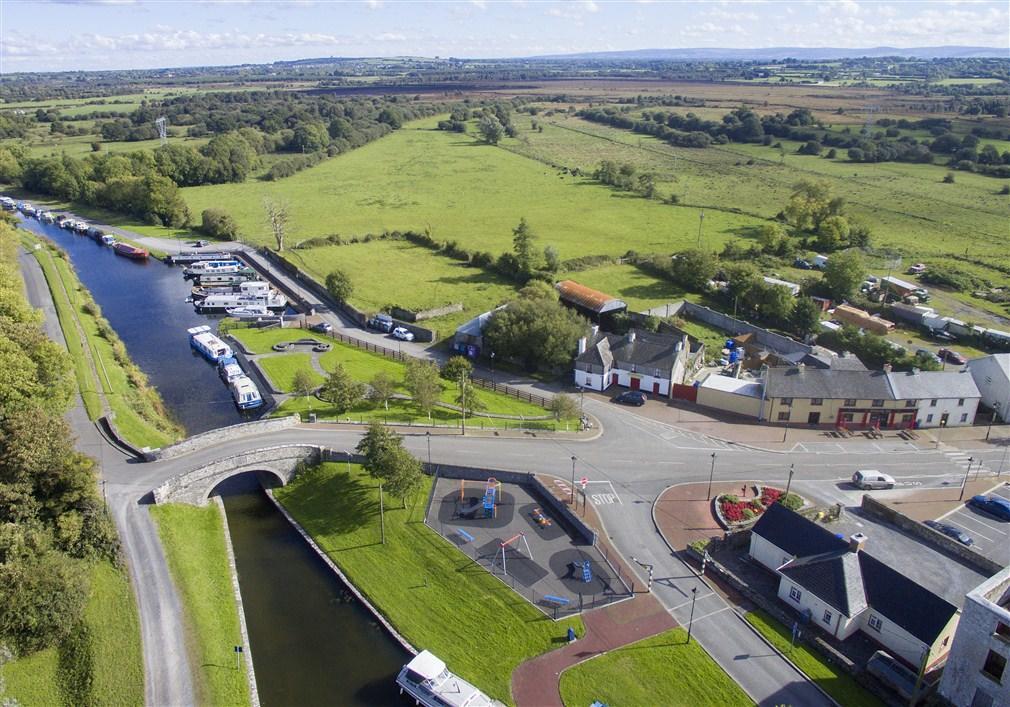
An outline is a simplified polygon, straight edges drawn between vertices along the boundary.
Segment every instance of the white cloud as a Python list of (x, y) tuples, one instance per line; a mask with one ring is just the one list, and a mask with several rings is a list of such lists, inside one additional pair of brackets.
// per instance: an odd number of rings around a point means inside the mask
[(400, 42), (407, 41), (407, 36), (401, 33), (389, 32), (385, 32), (375, 36), (373, 40), (381, 42)]
[(382, 0), (366, 0), (365, 4), (371, 9), (375, 10), (380, 8), (384, 5)]
[(470, 4), (480, 9), (486, 9), (487, 5), (486, 0), (469, 0)]
[(582, 0), (581, 7), (587, 12), (591, 13), (595, 13), (599, 11), (599, 7), (597, 3), (593, 0)]

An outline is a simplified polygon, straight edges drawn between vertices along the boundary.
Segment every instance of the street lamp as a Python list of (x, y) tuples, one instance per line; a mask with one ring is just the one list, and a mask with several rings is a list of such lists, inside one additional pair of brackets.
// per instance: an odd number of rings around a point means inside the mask
[(428, 472), (431, 473), (432, 466), (431, 459), (431, 444), (430, 446), (431, 435), (430, 431), (426, 431), (427, 448), (428, 462)]
[(711, 463), (710, 475), (708, 483), (708, 489), (706, 497), (707, 500), (710, 500), (712, 496), (712, 486), (714, 474), (714, 469), (717, 455), (714, 451), (711, 455), (712, 462)]
[(988, 441), (990, 437), (992, 427), (1001, 407), (1001, 403), (997, 401), (998, 402), (993, 402), (993, 410), (987, 430), (986, 441)]
[(570, 504), (574, 506), (575, 500), (575, 472), (577, 457), (573, 455), (571, 456), (572, 466), (571, 489), (571, 499)]
[(698, 245), (699, 249), (701, 247), (702, 235), (702, 230), (704, 217), (704, 213), (702, 210), (699, 214), (699, 220)]
[(351, 472), (350, 462), (351, 458), (351, 454), (348, 450), (344, 450), (345, 458), (347, 469), (349, 476)]
[(697, 587), (692, 587), (692, 595), (691, 610), (689, 620), (689, 624), (687, 636), (687, 643), (689, 644), (691, 640), (693, 624), (693, 619), (697, 594)]
[(790, 466), (785, 494), (783, 500), (789, 496), (790, 488), (794, 473), (794, 468), (795, 464), (791, 462)]
[(495, 381), (494, 369), (495, 353), (493, 350), (490, 354), (491, 379), (493, 389), (494, 389)]
[[(974, 461), (973, 457), (969, 457), (968, 461), (968, 465), (965, 472), (960, 491), (959, 500), (963, 500), (966, 485), (970, 471), (972, 465)], [(980, 467), (981, 465), (981, 459), (980, 461)]]

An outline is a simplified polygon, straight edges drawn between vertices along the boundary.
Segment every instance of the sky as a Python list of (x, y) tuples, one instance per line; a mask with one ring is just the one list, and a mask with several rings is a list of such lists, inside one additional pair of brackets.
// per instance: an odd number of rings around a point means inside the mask
[(1010, 48), (1010, 2), (983, 0), (727, 0), (700, 2), (670, 0), (447, 0), (439, 2), (391, 0), (0, 0), (0, 72), (151, 68), (250, 63), (327, 56), (364, 57), (407, 56), (485, 58), (656, 48), (718, 47), (723, 48), (802, 47), (909, 47), (958, 45)]

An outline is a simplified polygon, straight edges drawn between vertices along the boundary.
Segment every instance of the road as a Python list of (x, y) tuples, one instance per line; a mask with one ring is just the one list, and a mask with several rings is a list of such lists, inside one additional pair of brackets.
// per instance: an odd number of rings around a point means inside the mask
[[(592, 495), (611, 541), (625, 555), (655, 565), (655, 595), (680, 623), (687, 624), (694, 589), (697, 593), (692, 635), (760, 705), (819, 705), (831, 702), (758, 636), (734, 610), (667, 547), (652, 523), (652, 507), (659, 494), (671, 484), (707, 480), (712, 468), (717, 480), (759, 480), (784, 485), (791, 466), (795, 470), (792, 489), (821, 501), (857, 505), (862, 494), (846, 483), (855, 469), (876, 468), (898, 478), (899, 488), (880, 495), (900, 495), (911, 489), (949, 487), (962, 481), (965, 454), (989, 469), (999, 465), (1003, 447), (978, 443), (978, 449), (960, 451), (944, 445), (926, 450), (899, 445), (887, 449), (861, 442), (800, 446), (787, 453), (734, 444), (651, 419), (608, 403), (586, 398), (585, 409), (601, 421), (604, 433), (591, 442), (542, 436), (516, 439), (438, 434), (430, 438), (432, 462), (551, 474), (569, 480), (574, 455), (577, 476), (586, 476), (606, 492)], [(149, 464), (133, 464), (104, 442), (78, 407), (69, 415), (83, 450), (100, 458), (111, 509), (123, 541), (141, 615), (149, 705), (193, 704), (192, 680), (184, 648), (181, 610), (151, 518), (142, 504), (152, 489), (164, 480), (222, 458), (265, 446), (295, 443), (321, 444), (336, 450), (352, 450), (360, 437), (357, 429), (323, 425), (304, 425), (283, 431), (232, 440), (176, 458)], [(32, 258), (21, 260), (32, 302), (46, 312), (46, 330), (58, 341), (61, 337), (47, 289)], [(385, 337), (356, 328), (335, 312), (323, 312), (324, 318), (353, 336), (389, 344)], [(420, 458), (427, 458), (428, 438), (420, 433), (405, 436), (405, 446)], [(404, 344), (411, 354), (431, 356), (422, 346)], [(545, 386), (514, 381), (542, 390)]]

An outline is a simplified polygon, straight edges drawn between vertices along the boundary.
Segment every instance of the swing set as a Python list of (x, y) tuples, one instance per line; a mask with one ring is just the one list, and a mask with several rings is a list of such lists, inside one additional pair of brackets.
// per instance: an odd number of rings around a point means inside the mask
[[(526, 551), (526, 554), (531, 561), (534, 559), (524, 533), (518, 533), (518, 534), (500, 543), (501, 557), (501, 561), (504, 575), (508, 576), (506, 561), (506, 553), (508, 548), (512, 547), (516, 552), (520, 552), (517, 541), (521, 539)], [(497, 560), (497, 552), (496, 554), (495, 561), (492, 565), (492, 571)]]

